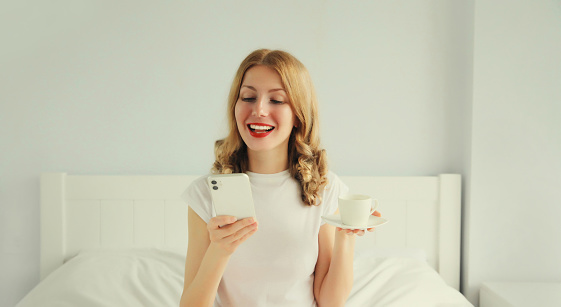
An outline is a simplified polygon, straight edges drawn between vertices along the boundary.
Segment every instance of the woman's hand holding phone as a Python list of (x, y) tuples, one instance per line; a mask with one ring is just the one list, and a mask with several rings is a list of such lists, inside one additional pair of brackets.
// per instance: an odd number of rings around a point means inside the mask
[(258, 224), (255, 218), (251, 217), (238, 220), (232, 216), (218, 216), (211, 218), (207, 226), (209, 233), (211, 244), (217, 247), (228, 255), (233, 254), (237, 247), (254, 234), (258, 228)]

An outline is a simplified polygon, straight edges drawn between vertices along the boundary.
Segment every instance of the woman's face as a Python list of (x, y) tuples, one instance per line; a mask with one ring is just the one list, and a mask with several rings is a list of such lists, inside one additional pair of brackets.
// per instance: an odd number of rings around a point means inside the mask
[(281, 150), (287, 152), (289, 136), (294, 126), (295, 121), (295, 117), (290, 105), (287, 94), (283, 88), (280, 76), (277, 72), (272, 69), (262, 65), (256, 65), (246, 71), (240, 90), (239, 97), (235, 107), (235, 116), (238, 130), (249, 150), (258, 151), (262, 151)]

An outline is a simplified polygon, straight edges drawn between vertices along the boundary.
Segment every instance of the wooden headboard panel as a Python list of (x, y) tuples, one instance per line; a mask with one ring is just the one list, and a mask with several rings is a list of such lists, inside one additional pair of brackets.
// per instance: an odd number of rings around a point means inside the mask
[[(125, 176), (71, 175), (64, 173), (43, 173), (41, 177), (41, 280), (82, 249), (113, 247), (163, 247), (187, 250), (187, 206), (179, 197), (186, 187), (199, 176), (135, 175)], [(381, 203), (378, 209), (389, 222), (375, 231), (357, 239), (356, 251), (363, 251), (375, 246), (400, 248), (405, 247), (424, 249), (428, 261), (452, 287), (459, 289), (461, 222), (461, 176), (454, 174), (444, 174), (439, 176), (415, 177), (340, 177), (349, 187), (351, 192), (371, 195)]]

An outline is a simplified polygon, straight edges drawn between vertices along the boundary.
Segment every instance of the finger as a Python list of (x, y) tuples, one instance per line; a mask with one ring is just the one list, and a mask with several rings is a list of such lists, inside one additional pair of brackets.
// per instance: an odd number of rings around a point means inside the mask
[(359, 230), (361, 231), (357, 232), (357, 235), (360, 236), (364, 236), (365, 232), (364, 230)]
[(244, 242), (250, 237), (254, 234), (255, 234), (258, 229), (258, 227), (257, 223), (253, 225), (252, 225), (249, 227), (250, 229), (247, 233), (243, 234), (239, 239), (233, 242), (233, 243), (238, 244), (240, 244)]
[(254, 218), (250, 217), (251, 218), (245, 218), (237, 221), (233, 223), (227, 225), (221, 228), (221, 230), (224, 230), (227, 234), (224, 236), (228, 236), (238, 231), (243, 228), (248, 226), (256, 222)]
[(250, 218), (246, 218), (242, 219), (231, 225), (232, 230), (234, 231), (238, 231), (242, 229), (246, 228), (255, 224), (256, 226), (257, 222), (256, 219), (253, 217), (248, 217)]
[(372, 215), (379, 217), (381, 217), (381, 213), (377, 211), (375, 211)]
[(242, 219), (234, 223), (224, 227), (224, 230), (228, 232), (226, 236), (228, 236), (232, 235), (241, 230), (250, 226), (254, 224), (257, 224), (256, 220), (253, 217)]
[(369, 228), (367, 230), (370, 232), (372, 232), (376, 229), (374, 228)]
[[(229, 224), (224, 225), (221, 227), (212, 229), (211, 239), (218, 240), (222, 240), (231, 236), (241, 229), (250, 225), (256, 223), (255, 219), (251, 217), (252, 218), (247, 218), (239, 220)], [(228, 242), (231, 242), (236, 239), (235, 237), (229, 239)]]
[(208, 228), (211, 229), (217, 229), (221, 227), (222, 226), (231, 224), (237, 221), (237, 218), (233, 216), (228, 216), (224, 215), (222, 216), (218, 216), (211, 218), (208, 224)]
[(228, 232), (227, 227), (236, 221), (236, 218), (232, 216), (216, 216), (211, 219), (207, 225), (207, 229), (208, 229), (211, 240), (214, 241), (220, 240), (229, 235), (230, 233)]
[(239, 241), (247, 235), (257, 230), (258, 225), (256, 224), (258, 223), (253, 223), (251, 224), (246, 226), (237, 231), (229, 236), (225, 238), (224, 237), (225, 242), (232, 243)]

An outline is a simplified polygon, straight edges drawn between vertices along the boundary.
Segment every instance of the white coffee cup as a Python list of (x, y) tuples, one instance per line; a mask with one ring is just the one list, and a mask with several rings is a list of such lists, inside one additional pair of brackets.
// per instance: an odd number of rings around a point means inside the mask
[(349, 226), (366, 227), (370, 216), (376, 210), (378, 206), (378, 201), (374, 198), (374, 207), (372, 204), (373, 198), (367, 195), (357, 194), (346, 194), (339, 197), (338, 204), (342, 223)]

